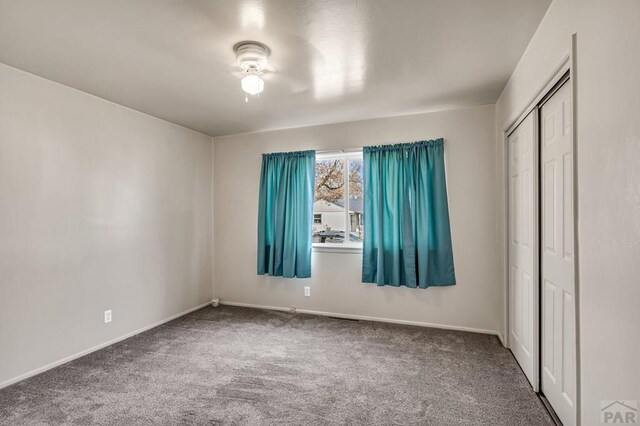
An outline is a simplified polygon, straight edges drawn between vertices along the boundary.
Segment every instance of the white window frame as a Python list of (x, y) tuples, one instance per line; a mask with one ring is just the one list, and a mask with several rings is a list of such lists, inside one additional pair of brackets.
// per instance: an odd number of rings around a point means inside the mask
[(344, 185), (345, 227), (345, 242), (341, 243), (312, 243), (313, 252), (326, 252), (361, 253), (362, 251), (363, 243), (350, 242), (351, 222), (349, 212), (349, 168), (350, 166), (349, 161), (353, 159), (363, 159), (363, 154), (361, 150), (346, 152), (338, 152), (318, 153), (315, 161), (340, 159), (345, 161)]

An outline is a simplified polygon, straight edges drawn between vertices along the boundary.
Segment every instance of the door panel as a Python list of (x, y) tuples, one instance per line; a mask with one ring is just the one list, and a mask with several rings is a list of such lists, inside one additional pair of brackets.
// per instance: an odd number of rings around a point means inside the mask
[(544, 280), (544, 286), (542, 302), (545, 307), (547, 308), (548, 314), (543, 316), (543, 330), (547, 330), (542, 335), (542, 347), (543, 371), (550, 380), (555, 383), (555, 368), (553, 352), (554, 348), (554, 329), (553, 325), (555, 320), (554, 315), (556, 311), (554, 305), (556, 298), (556, 286), (548, 280)]
[(555, 216), (554, 216), (556, 200), (555, 192), (556, 170), (555, 160), (544, 162), (543, 171), (543, 198), (543, 222), (547, 225), (543, 227), (543, 243), (544, 251), (552, 253), (556, 252), (555, 233)]
[(573, 216), (573, 159), (572, 120), (570, 86), (566, 83), (540, 108), (542, 142), (541, 151), (542, 177), (542, 231), (541, 270), (543, 286), (542, 309), (542, 371), (541, 384), (543, 392), (564, 425), (574, 425), (576, 421), (575, 395), (576, 397), (575, 306), (573, 241), (574, 230)]
[(537, 275), (537, 246), (536, 242), (537, 204), (536, 190), (537, 174), (536, 162), (537, 147), (535, 140), (535, 113), (531, 112), (508, 137), (509, 161), (509, 313), (509, 346), (519, 364), (532, 385), (537, 390), (536, 364), (538, 359), (535, 341), (537, 334), (534, 328), (537, 323), (537, 313), (535, 309)]

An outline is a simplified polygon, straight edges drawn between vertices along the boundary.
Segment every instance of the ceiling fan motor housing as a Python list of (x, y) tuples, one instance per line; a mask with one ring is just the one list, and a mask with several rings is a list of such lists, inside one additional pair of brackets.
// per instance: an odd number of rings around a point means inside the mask
[(267, 58), (270, 53), (268, 47), (262, 44), (262, 43), (250, 41), (245, 41), (238, 43), (233, 47), (236, 54), (236, 59), (242, 68), (247, 71), (251, 70), (260, 71), (266, 67), (267, 63)]

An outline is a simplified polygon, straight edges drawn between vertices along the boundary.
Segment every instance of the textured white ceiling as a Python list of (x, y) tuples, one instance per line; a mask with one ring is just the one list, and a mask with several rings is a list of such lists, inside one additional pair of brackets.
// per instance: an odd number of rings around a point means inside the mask
[[(0, 62), (167, 120), (215, 136), (261, 130), (372, 118), (495, 102), (547, 8), (551, 0), (161, 0), (0, 0)], [(272, 49), (270, 64), (277, 72), (266, 77), (266, 89), (260, 97), (245, 104), (238, 77), (231, 73), (235, 61), (232, 45), (245, 39), (262, 41)]]

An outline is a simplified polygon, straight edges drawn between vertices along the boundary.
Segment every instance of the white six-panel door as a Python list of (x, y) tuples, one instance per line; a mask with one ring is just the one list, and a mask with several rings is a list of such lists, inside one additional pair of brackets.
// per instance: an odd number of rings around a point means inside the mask
[(574, 263), (573, 170), (572, 111), (570, 85), (566, 83), (540, 108), (541, 163), (541, 298), (542, 308), (541, 353), (541, 386), (543, 392), (564, 425), (574, 425), (576, 421), (576, 353)]
[(537, 223), (537, 148), (535, 126), (536, 112), (531, 112), (508, 137), (509, 167), (509, 334), (509, 346), (519, 364), (536, 391), (538, 385), (536, 364), (538, 360), (536, 327), (538, 316), (535, 308), (536, 302), (538, 276)]

